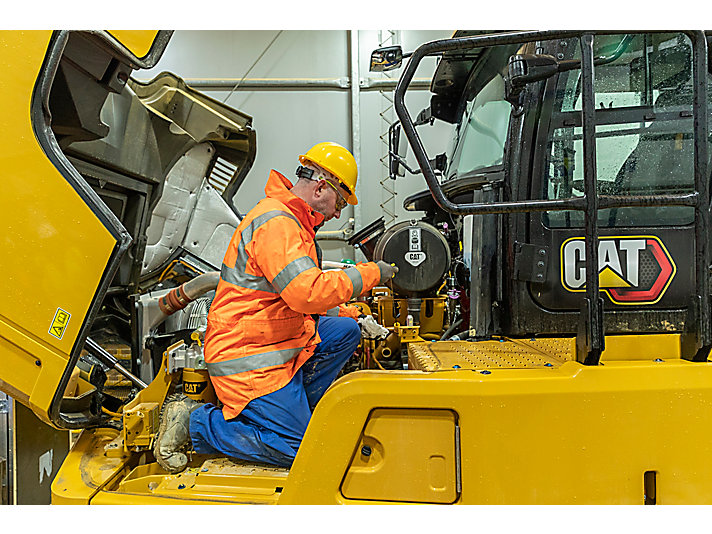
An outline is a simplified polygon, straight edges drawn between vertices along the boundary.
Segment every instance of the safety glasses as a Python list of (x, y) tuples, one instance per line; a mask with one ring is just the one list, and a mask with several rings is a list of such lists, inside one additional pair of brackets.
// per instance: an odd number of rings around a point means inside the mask
[(316, 181), (323, 180), (336, 191), (337, 195), (336, 204), (336, 210), (339, 211), (343, 210), (347, 206), (347, 201), (339, 189), (339, 187), (335, 185), (324, 175), (320, 173), (316, 173), (314, 170), (300, 165), (296, 171), (296, 176), (300, 178), (304, 178)]
[(337, 187), (337, 186), (332, 183), (328, 180), (325, 180), (326, 183), (334, 189), (337, 194), (336, 203), (336, 210), (339, 211), (343, 210), (347, 206), (347, 201)]

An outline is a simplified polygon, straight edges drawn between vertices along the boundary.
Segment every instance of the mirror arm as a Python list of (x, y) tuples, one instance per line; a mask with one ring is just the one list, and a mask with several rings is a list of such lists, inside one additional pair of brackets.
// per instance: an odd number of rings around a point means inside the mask
[(409, 167), (404, 158), (396, 154), (392, 151), (389, 150), (389, 155), (392, 157), (401, 165), (411, 174), (418, 174), (422, 173), (422, 169), (415, 169), (415, 170), (410, 167)]

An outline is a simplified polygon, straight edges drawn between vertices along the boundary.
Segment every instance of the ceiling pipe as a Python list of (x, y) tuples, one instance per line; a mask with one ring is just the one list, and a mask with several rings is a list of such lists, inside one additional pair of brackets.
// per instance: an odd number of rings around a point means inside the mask
[[(236, 91), (249, 91), (272, 90), (276, 91), (299, 90), (351, 90), (351, 78), (343, 77), (341, 78), (254, 78), (241, 80), (218, 78), (185, 78), (186, 84), (196, 89), (220, 91), (232, 90)], [(394, 90), (398, 79), (388, 80), (361, 78), (359, 84), (359, 91)], [(431, 79), (416, 79), (409, 85), (409, 89), (430, 90)], [(234, 87), (239, 81), (239, 87)]]

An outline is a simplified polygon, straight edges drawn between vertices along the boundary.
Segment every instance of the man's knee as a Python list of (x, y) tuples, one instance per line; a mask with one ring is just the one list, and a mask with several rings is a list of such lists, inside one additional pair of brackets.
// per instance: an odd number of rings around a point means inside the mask
[(360, 341), (361, 335), (360, 325), (356, 321), (349, 318), (345, 318), (344, 325), (344, 341), (348, 343), (354, 344), (354, 350)]

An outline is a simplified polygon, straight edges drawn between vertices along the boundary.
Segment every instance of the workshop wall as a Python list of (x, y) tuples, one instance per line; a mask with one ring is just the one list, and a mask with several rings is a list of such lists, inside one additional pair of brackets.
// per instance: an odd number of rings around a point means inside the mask
[[(338, 220), (332, 220), (323, 227), (324, 231), (336, 231), (347, 225), (349, 217), (355, 217), (355, 232), (383, 215), (387, 224), (413, 216), (402, 208), (403, 201), (408, 195), (427, 188), (421, 175), (408, 175), (394, 182), (387, 179), (387, 133), (389, 124), (395, 120), (392, 89), (368, 88), (376, 80), (397, 80), (403, 69), (382, 73), (373, 73), (368, 70), (371, 51), (382, 45), (401, 44), (407, 53), (426, 41), (450, 37), (453, 30), (434, 31), (382, 30), (357, 31), (329, 30), (318, 31), (276, 30), (254, 31), (176, 31), (162, 59), (154, 69), (133, 74), (139, 80), (149, 80), (162, 71), (172, 71), (207, 94), (253, 117), (253, 125), (257, 132), (257, 154), (255, 163), (234, 201), (240, 212), (245, 213), (264, 197), (264, 186), (270, 169), (276, 169), (292, 179), (298, 163), (297, 157), (317, 142), (328, 140), (337, 142), (354, 151), (359, 165), (359, 182), (360, 204), (355, 209), (348, 207)], [(445, 151), (453, 128), (443, 123), (419, 128), (431, 156)], [(362, 261), (364, 257), (342, 241), (321, 240), (325, 259), (336, 260), (351, 258)], [(255, 79), (280, 80), (310, 79), (308, 85), (292, 88), (251, 89), (239, 86), (240, 81), (246, 86)], [(407, 94), (406, 103), (413, 117), (429, 103), (430, 93), (424, 88)], [(414, 80), (431, 79), (437, 60), (429, 58), (418, 69)], [(353, 72), (360, 80), (357, 99), (349, 84)], [(207, 80), (217, 80), (225, 86), (201, 86)], [(350, 50), (353, 43), (358, 43), (357, 63)], [(418, 168), (410, 150), (407, 159), (411, 167)], [(331, 83), (331, 87), (318, 87), (325, 80)]]

